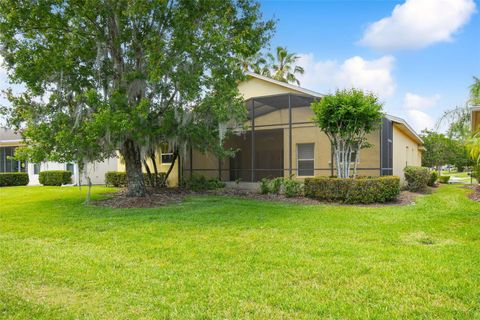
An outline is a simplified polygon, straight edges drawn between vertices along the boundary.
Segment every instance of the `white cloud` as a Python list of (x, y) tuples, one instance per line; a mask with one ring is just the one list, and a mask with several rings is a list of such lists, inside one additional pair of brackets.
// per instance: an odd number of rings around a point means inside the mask
[(423, 96), (413, 93), (407, 92), (404, 98), (403, 107), (406, 109), (408, 121), (417, 132), (419, 132), (424, 129), (433, 129), (435, 125), (435, 121), (433, 119), (426, 111), (436, 106), (440, 100), (440, 95), (436, 94), (432, 96)]
[(351, 88), (353, 87), (373, 92), (383, 98), (389, 97), (394, 94), (396, 85), (392, 75), (392, 71), (395, 59), (391, 56), (384, 56), (378, 59), (370, 60), (366, 60), (361, 57), (357, 56), (352, 57), (342, 62), (335, 60), (316, 61), (313, 54), (299, 54), (300, 58), (298, 64), (305, 69), (305, 74), (298, 77), (302, 86), (308, 88), (322, 92), (329, 91), (335, 89)]
[(405, 108), (410, 109), (417, 109), (415, 110), (426, 109), (435, 106), (440, 99), (440, 95), (438, 94), (431, 96), (423, 96), (416, 94), (408, 92), (407, 92), (404, 98), (404, 104)]
[(407, 113), (408, 117), (408, 121), (407, 122), (412, 125), (416, 132), (420, 132), (425, 129), (433, 129), (435, 124), (435, 122), (431, 116), (424, 112), (419, 110), (408, 110)]
[(438, 42), (445, 42), (452, 41), (452, 35), (467, 23), (472, 15), (477, 9), (473, 0), (408, 0), (400, 5), (396, 5), (390, 17), (384, 18), (369, 25), (359, 43), (381, 50), (412, 49), (422, 48)]

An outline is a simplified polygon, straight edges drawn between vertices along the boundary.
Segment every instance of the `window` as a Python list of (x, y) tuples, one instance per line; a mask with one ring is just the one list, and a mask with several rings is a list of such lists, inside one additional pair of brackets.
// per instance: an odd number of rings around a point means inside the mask
[(314, 176), (314, 146), (313, 142), (308, 144), (297, 144), (297, 176)]
[[(354, 163), (356, 159), (356, 151), (353, 151), (351, 154), (351, 159), (350, 157), (351, 161), (349, 162)], [(358, 162), (360, 161), (360, 157), (359, 156)]]
[(66, 171), (70, 171), (70, 172), (74, 173), (74, 164), (72, 163), (67, 163), (66, 166)]
[(33, 170), (35, 175), (39, 174), (41, 170), (40, 167), (40, 163), (34, 163), (33, 166)]
[(161, 158), (162, 165), (163, 164), (171, 164), (173, 161), (173, 157), (174, 159), (173, 153), (162, 153)]
[(15, 160), (13, 158), (14, 154), (15, 156), (15, 151), (16, 147), (1, 147), (0, 150), (0, 172), (25, 172), (26, 166), (26, 162)]

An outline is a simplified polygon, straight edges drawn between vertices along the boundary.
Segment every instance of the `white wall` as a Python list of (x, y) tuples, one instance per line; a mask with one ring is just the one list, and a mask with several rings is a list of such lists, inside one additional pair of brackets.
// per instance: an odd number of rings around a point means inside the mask
[[(40, 163), (40, 172), (50, 170), (66, 170), (66, 164), (64, 163), (52, 162), (44, 162)], [(39, 180), (39, 174), (34, 174), (34, 163), (28, 163), (27, 168), (28, 173), (29, 177), (29, 185), (40, 185)], [(72, 183), (78, 180), (77, 175), (78, 177), (78, 169), (76, 165), (74, 165), (74, 171), (72, 175)]]
[[(72, 175), (72, 183), (78, 185), (79, 183), (86, 184), (87, 182), (86, 176), (88, 175), (90, 177), (92, 184), (105, 184), (105, 173), (108, 171), (117, 171), (118, 159), (114, 157), (101, 162), (91, 162), (86, 164), (84, 170), (80, 177), (79, 174), (78, 165), (74, 163), (74, 171)], [(42, 162), (40, 165), (40, 171), (55, 170), (66, 170), (66, 163), (50, 162)], [(39, 175), (34, 173), (34, 163), (28, 163), (27, 167), (27, 171), (29, 176), (29, 185), (40, 185), (39, 180)]]
[[(105, 184), (105, 173), (109, 171), (118, 171), (118, 158), (113, 157), (100, 162), (90, 162), (86, 164), (82, 173), (80, 177), (80, 184), (84, 185), (88, 183), (87, 180), (87, 176), (90, 177), (92, 184)], [(75, 181), (78, 183), (78, 180)]]

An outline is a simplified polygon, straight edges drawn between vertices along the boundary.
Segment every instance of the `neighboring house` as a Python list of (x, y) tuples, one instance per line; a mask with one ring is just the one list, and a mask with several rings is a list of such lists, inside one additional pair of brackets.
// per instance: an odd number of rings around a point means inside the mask
[[(219, 178), (223, 181), (257, 182), (263, 178), (284, 177), (293, 176), (298, 179), (315, 176), (329, 176), (337, 174), (331, 146), (327, 137), (312, 120), (314, 115), (309, 105), (316, 99), (322, 99), (322, 94), (297, 86), (281, 82), (250, 72), (246, 81), (239, 83), (238, 87), (245, 100), (248, 111), (247, 131), (230, 138), (225, 142), (225, 147), (237, 150), (235, 157), (221, 160), (209, 153), (205, 154), (192, 149), (187, 156), (180, 160), (181, 164), (176, 163), (169, 181), (170, 186), (178, 184), (178, 176), (182, 175), (187, 178), (193, 174)], [(361, 150), (358, 165), (358, 174), (366, 176), (397, 175), (403, 179), (403, 170), (406, 165), (420, 166), (423, 148), (423, 141), (403, 119), (388, 115), (383, 119), (381, 128), (369, 135), (368, 140), (374, 147)], [(166, 171), (170, 163), (165, 163), (162, 159), (168, 159), (168, 155), (159, 155), (160, 171)]]
[(118, 160), (115, 158), (108, 159), (102, 162), (91, 162), (86, 164), (83, 172), (79, 175), (78, 165), (75, 163), (64, 163), (52, 162), (30, 163), (14, 160), (10, 158), (14, 155), (15, 149), (23, 145), (23, 141), (20, 135), (9, 129), (0, 127), (0, 172), (27, 172), (29, 176), (29, 185), (39, 185), (39, 172), (49, 170), (68, 170), (72, 172), (72, 183), (78, 185), (87, 184), (86, 176), (89, 176), (93, 184), (105, 184), (105, 173), (108, 171), (116, 171)]
[(472, 115), (471, 119), (472, 127), (472, 132), (476, 132), (480, 130), (480, 106), (476, 106), (472, 108)]

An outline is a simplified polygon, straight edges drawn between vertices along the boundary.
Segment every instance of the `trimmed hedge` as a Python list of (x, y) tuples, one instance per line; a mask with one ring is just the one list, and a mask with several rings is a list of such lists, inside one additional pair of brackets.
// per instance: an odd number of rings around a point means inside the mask
[(443, 184), (448, 184), (449, 180), (450, 180), (450, 176), (442, 176), (438, 177), (439, 182)]
[[(127, 181), (126, 172), (109, 171), (105, 175), (105, 183), (107, 186), (122, 187), (126, 187), (127, 185)], [(147, 172), (143, 174), (146, 186), (150, 187), (151, 185), (150, 181), (148, 178)], [(161, 182), (164, 178), (166, 173), (158, 173), (158, 177), (157, 177)], [(153, 172), (152, 175), (154, 175)]]
[(105, 173), (105, 184), (109, 186), (120, 187), (124, 187), (127, 185), (126, 180), (127, 182), (126, 176), (126, 172), (122, 172), (110, 171)]
[(0, 187), (7, 186), (23, 186), (28, 185), (29, 181), (29, 178), (27, 173), (23, 172), (9, 172), (5, 173), (0, 173)]
[(348, 203), (349, 204), (357, 204), (382, 203), (394, 200), (400, 194), (400, 178), (396, 176), (385, 176), (381, 177), (363, 178), (358, 179), (336, 178), (319, 177), (313, 178), (305, 178), (304, 189), (305, 196), (323, 201)]
[(71, 182), (72, 171), (60, 170), (50, 170), (48, 171), (43, 171), (39, 173), (39, 183), (45, 186), (60, 186), (64, 184), (70, 184)]
[(181, 185), (184, 188), (188, 190), (197, 191), (211, 190), (220, 189), (225, 187), (225, 183), (221, 182), (218, 178), (214, 178), (208, 179), (202, 175), (192, 175), (192, 177), (182, 182)]
[(414, 192), (422, 191), (426, 189), (430, 179), (430, 173), (428, 168), (422, 167), (412, 166), (408, 166), (404, 168), (404, 172), (405, 178), (407, 182), (407, 190)]

